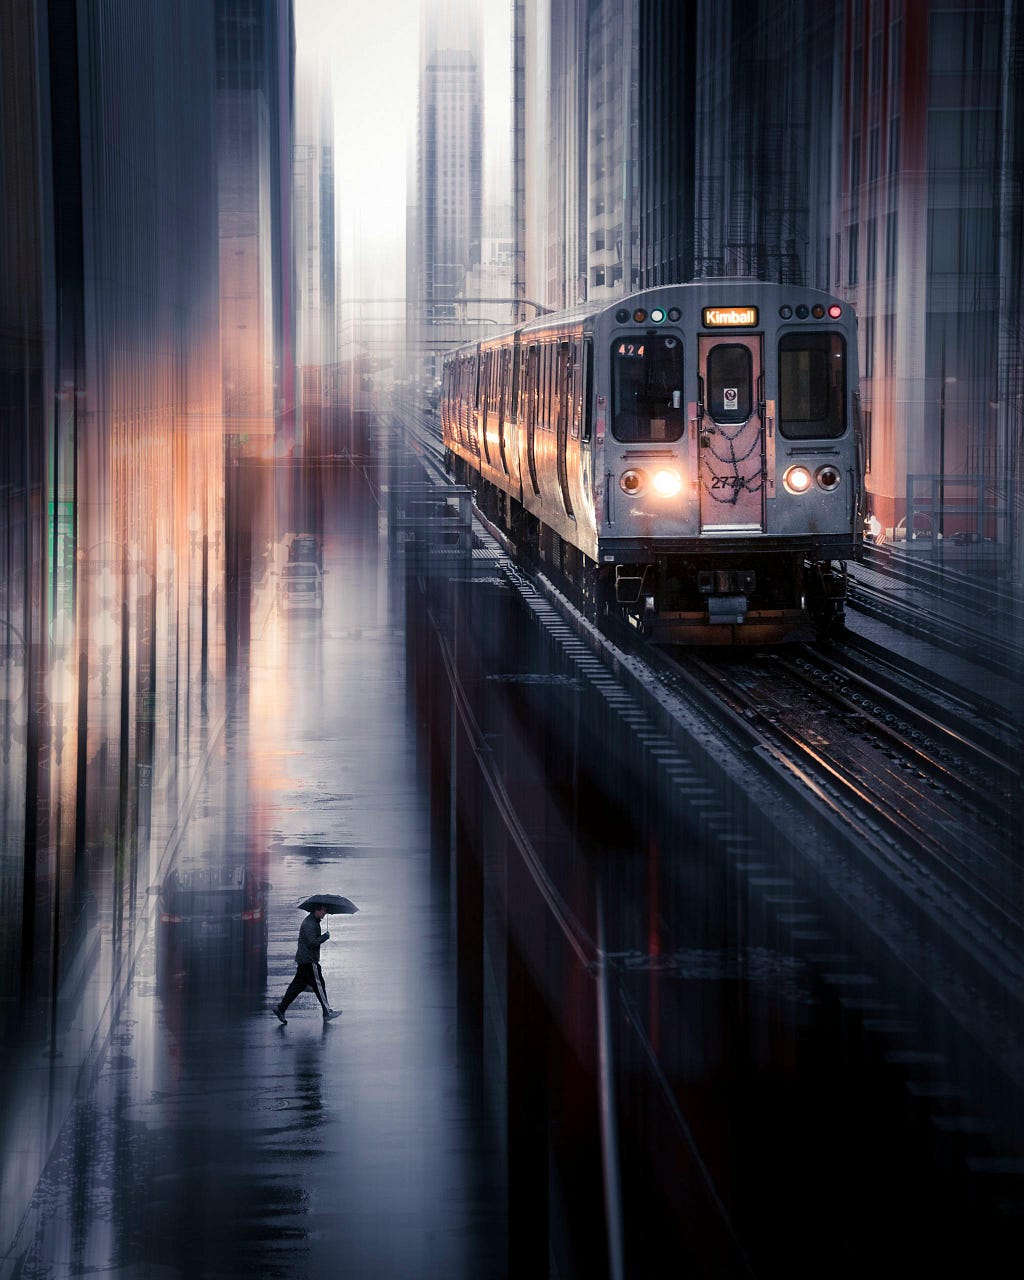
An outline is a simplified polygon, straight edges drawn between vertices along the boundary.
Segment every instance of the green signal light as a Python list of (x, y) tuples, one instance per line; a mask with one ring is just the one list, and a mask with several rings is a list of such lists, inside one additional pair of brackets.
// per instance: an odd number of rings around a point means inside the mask
[(666, 314), (663, 308), (653, 308), (650, 313), (650, 318), (653, 323), (661, 323), (665, 321)]

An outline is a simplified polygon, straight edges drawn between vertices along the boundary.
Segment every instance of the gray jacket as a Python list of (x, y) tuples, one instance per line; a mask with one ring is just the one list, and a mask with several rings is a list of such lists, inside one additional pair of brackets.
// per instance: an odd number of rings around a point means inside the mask
[(329, 932), (321, 932), (320, 922), (314, 914), (310, 913), (301, 924), (296, 955), (296, 964), (318, 963), (320, 958), (320, 944), (329, 938)]

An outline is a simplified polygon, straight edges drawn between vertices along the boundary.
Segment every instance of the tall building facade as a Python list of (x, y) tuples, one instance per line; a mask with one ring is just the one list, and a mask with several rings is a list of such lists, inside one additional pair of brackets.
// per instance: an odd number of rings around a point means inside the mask
[[(216, 178), (214, 25), (205, 6), (170, 7), (157, 0), (13, 1), (0, 11), (0, 150), (3, 178), (0, 292), (0, 690), (3, 744), (0, 874), (0, 989), (4, 1010), (54, 1008), (62, 981), (89, 960), (117, 967), (127, 941), (127, 925), (151, 874), (149, 834), (175, 766), (198, 750), (202, 700), (208, 714), (222, 688), (223, 466)], [(155, 762), (167, 769), (159, 788)]]
[(424, 16), (421, 30), (415, 171), (415, 194), (407, 268), (407, 303), (410, 313), (410, 345), (423, 353), (422, 372), (433, 377), (443, 339), (431, 346), (428, 330), (461, 318), (457, 300), (465, 295), (466, 275), (480, 264), (483, 209), (482, 97), (480, 24), (477, 6), (462, 1), (429, 9)]
[(1005, 546), (1013, 539), (1014, 473), (1019, 470), (1020, 397), (1010, 389), (1023, 355), (1019, 271), (1021, 201), (1019, 141), (1012, 126), (1018, 109), (1021, 38), (1021, 6), (994, 0), (959, 6), (923, 0), (848, 5), (842, 39), (845, 98), (838, 200), (835, 209), (833, 283), (857, 307), (862, 333), (862, 372), (868, 439), (868, 485), (881, 526), (928, 540), (990, 538)]
[(296, 353), (301, 399), (301, 438), (304, 452), (316, 454), (335, 451), (333, 439), (337, 406), (338, 361), (336, 307), (335, 192), (333, 131), (334, 123), (329, 74), (325, 66), (312, 62), (301, 65), (297, 86), (293, 181)]
[(224, 368), (223, 412), (233, 448), (260, 455), (285, 454), (294, 448), (296, 437), (296, 397), (293, 310), (291, 195), (293, 127), (294, 25), (291, 0), (216, 0), (217, 147), (220, 260), (221, 349)]
[(517, 0), (514, 9), (515, 290), (556, 307), (702, 276), (743, 276), (830, 289), (853, 302), (860, 318), (866, 460), (872, 514), (889, 536), (993, 542), (1024, 566), (1024, 324), (1020, 307), (1022, 7), (1017, 0), (830, 0), (733, 0), (680, 4), (675, 1)]
[(638, 33), (638, 0), (521, 0), (513, 9), (515, 295), (557, 310), (596, 297), (618, 295), (636, 284), (638, 264), (636, 133)]

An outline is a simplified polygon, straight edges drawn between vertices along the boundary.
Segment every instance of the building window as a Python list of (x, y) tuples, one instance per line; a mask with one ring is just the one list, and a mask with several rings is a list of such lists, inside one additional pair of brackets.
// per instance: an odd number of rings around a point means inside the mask
[(886, 223), (885, 273), (887, 277), (895, 277), (897, 268), (897, 246), (898, 218), (897, 211), (893, 210), (888, 213)]
[(928, 114), (928, 170), (942, 170), (989, 169), (996, 163), (998, 113), (994, 110), (932, 109)]
[(873, 182), (878, 178), (879, 170), (880, 130), (877, 125), (871, 128), (869, 132), (868, 155), (868, 182)]
[(875, 316), (866, 316), (864, 320), (864, 340), (861, 355), (862, 375), (864, 379), (869, 379), (873, 376), (874, 368)]
[(895, 314), (887, 314), (884, 318), (884, 351), (883, 355), (884, 361), (884, 371), (886, 375), (892, 375), (895, 371), (896, 361), (895, 357), (896, 331), (896, 319)]
[(890, 30), (889, 59), (889, 87), (891, 92), (899, 85), (901, 77), (900, 72), (901, 65), (902, 23), (900, 19), (896, 19), (892, 23)]
[(876, 94), (880, 92), (881, 86), (882, 46), (882, 32), (876, 31), (871, 40), (869, 68), (870, 88), (871, 94)]
[(887, 157), (887, 170), (890, 175), (894, 175), (898, 171), (899, 163), (900, 129), (900, 116), (892, 116), (889, 122)]
[(848, 284), (852, 286), (858, 284), (858, 249), (859, 227), (856, 223), (847, 228), (848, 246)]
[(876, 258), (877, 218), (870, 218), (865, 225), (866, 236), (865, 251), (865, 280), (870, 283), (875, 279), (877, 263)]
[(930, 14), (929, 70), (932, 75), (961, 75), (971, 72), (995, 73), (999, 71), (1000, 56), (1000, 30), (1001, 14), (997, 12), (967, 11), (937, 11)]
[(994, 210), (986, 208), (948, 209), (933, 209), (929, 211), (928, 271), (933, 274), (985, 275), (995, 273), (997, 261), (997, 224)]

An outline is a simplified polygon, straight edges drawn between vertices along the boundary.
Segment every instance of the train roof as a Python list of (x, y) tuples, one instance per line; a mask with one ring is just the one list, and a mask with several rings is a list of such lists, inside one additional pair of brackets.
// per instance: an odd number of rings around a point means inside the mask
[(470, 352), (505, 340), (515, 333), (525, 337), (557, 327), (573, 326), (585, 323), (609, 310), (632, 306), (646, 299), (665, 295), (667, 291), (732, 287), (783, 292), (788, 296), (815, 297), (841, 302), (845, 310), (853, 310), (848, 302), (824, 290), (743, 276), (706, 276), (686, 281), (654, 286), (612, 298), (592, 300), (558, 312), (549, 312), (517, 325), (513, 325), (452, 349), (448, 355)]

